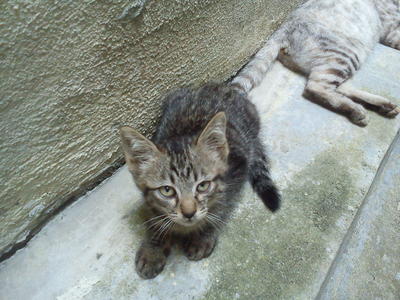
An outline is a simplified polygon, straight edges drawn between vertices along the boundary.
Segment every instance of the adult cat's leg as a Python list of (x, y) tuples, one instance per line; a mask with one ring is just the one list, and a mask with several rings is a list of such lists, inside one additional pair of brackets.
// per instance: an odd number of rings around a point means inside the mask
[(342, 94), (348, 97), (357, 102), (362, 103), (366, 103), (372, 106), (377, 109), (378, 113), (390, 118), (395, 117), (399, 112), (400, 114), (400, 109), (397, 105), (392, 103), (387, 99), (381, 96), (375, 95), (355, 88), (346, 83), (340, 86), (336, 89)]
[[(218, 233), (216, 229), (211, 226), (206, 225), (206, 227), (201, 231), (193, 233), (187, 236), (185, 242), (183, 246), (183, 250), (188, 259), (196, 261), (210, 256), (216, 246), (218, 237)], [(211, 222), (215, 222), (215, 226), (220, 226), (216, 224), (220, 221), (209, 221)]]
[(142, 243), (140, 247), (137, 251), (135, 260), (136, 270), (139, 275), (140, 276), (145, 279), (150, 279), (156, 277), (163, 269), (166, 263), (166, 260), (170, 252), (170, 242), (168, 238), (163, 239), (159, 237), (154, 237), (154, 234), (149, 231), (146, 238)]
[(368, 123), (367, 115), (365, 109), (360, 105), (352, 101), (352, 100), (336, 91), (337, 86), (341, 84), (346, 78), (345, 74), (339, 73), (339, 70), (333, 69), (320, 69), (316, 70), (311, 70), (305, 90), (305, 96), (314, 102), (346, 116), (355, 124), (361, 126), (366, 126)]

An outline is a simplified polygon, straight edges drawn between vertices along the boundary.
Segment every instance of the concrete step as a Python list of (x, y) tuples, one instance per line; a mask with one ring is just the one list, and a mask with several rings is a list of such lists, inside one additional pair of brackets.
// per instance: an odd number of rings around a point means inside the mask
[(398, 133), (379, 170), (372, 185), (347, 234), (342, 244), (320, 291), (318, 299), (349, 299), (375, 299), (396, 300), (400, 299), (400, 235), (399, 231), (400, 225), (400, 133)]
[[(261, 114), (263, 139), (269, 150), (272, 163), (272, 173), (283, 193), (283, 207), (276, 215), (265, 210), (261, 202), (248, 186), (243, 190), (241, 203), (220, 238), (220, 242), (212, 256), (199, 262), (190, 262), (175, 250), (162, 274), (152, 280), (141, 280), (134, 271), (134, 256), (143, 234), (140, 215), (141, 209), (140, 194), (135, 188), (125, 167), (58, 215), (23, 249), (19, 250), (14, 256), (0, 264), (0, 299), (238, 299), (312, 299), (318, 296), (324, 299), (347, 299), (352, 283), (340, 290), (334, 286), (342, 279), (339, 266), (349, 263), (342, 256), (354, 240), (356, 244), (359, 238), (369, 238), (354, 236), (356, 225), (350, 226), (374, 178), (382, 160), (400, 127), (400, 118), (389, 120), (370, 112), (370, 124), (365, 128), (357, 127), (344, 118), (306, 100), (301, 96), (306, 80), (276, 63), (261, 84), (251, 95)], [(387, 97), (400, 104), (400, 52), (379, 45), (352, 82), (360, 88)], [(357, 280), (358, 274), (369, 273), (378, 266), (364, 262), (363, 267), (356, 265), (349, 273), (354, 286), (361, 292), (364, 283)], [(386, 257), (375, 261), (382, 270), (372, 273), (377, 283), (384, 282), (382, 265), (395, 260), (395, 252), (387, 251)], [(380, 294), (383, 300), (400, 291), (397, 281), (391, 281), (391, 290), (386, 294)], [(356, 251), (354, 255), (360, 256), (371, 252)], [(361, 299), (373, 299), (372, 292)], [(382, 226), (392, 226), (392, 222), (383, 222)], [(385, 219), (383, 213), (373, 220)]]

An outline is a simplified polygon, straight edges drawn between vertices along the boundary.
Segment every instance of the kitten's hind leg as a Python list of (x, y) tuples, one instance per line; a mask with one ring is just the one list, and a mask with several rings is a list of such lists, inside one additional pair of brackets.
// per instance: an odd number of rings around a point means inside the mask
[(395, 117), (396, 115), (400, 113), (400, 109), (397, 105), (392, 103), (387, 99), (381, 96), (375, 95), (365, 91), (359, 90), (353, 87), (346, 83), (338, 87), (337, 91), (342, 94), (346, 96), (359, 103), (364, 104), (370, 105), (372, 109), (376, 109), (378, 113), (384, 116), (391, 118)]
[(361, 126), (365, 126), (369, 123), (365, 109), (359, 104), (353, 102), (352, 100), (336, 91), (336, 88), (347, 78), (342, 71), (334, 69), (326, 69), (324, 70), (312, 70), (309, 77), (304, 93), (306, 97), (312, 101), (336, 112), (346, 116), (355, 124)]

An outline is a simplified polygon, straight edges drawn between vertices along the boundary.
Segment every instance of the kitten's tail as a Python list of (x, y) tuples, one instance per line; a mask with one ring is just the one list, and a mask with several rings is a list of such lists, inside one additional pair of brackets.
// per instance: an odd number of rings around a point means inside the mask
[(265, 206), (273, 212), (279, 209), (280, 205), (280, 195), (278, 190), (271, 178), (269, 173), (268, 166), (268, 161), (264, 153), (263, 147), (261, 143), (258, 143), (255, 153), (255, 158), (253, 162), (250, 166), (249, 175), (249, 180), (254, 190), (262, 200)]
[(257, 86), (262, 80), (264, 76), (268, 71), (273, 63), (277, 58), (281, 49), (285, 47), (285, 43), (286, 37), (285, 31), (283, 27), (282, 27), (273, 33), (271, 37), (267, 40), (265, 44), (251, 59), (239, 72), (236, 77), (232, 80), (231, 85), (234, 88), (243, 92), (247, 93), (253, 88)]

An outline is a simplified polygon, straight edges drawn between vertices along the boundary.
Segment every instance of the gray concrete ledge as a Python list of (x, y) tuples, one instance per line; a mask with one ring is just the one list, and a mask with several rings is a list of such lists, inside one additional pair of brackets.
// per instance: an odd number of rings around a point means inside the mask
[(400, 133), (399, 131), (387, 154), (362, 205), (359, 210), (344, 240), (318, 295), (318, 299), (324, 300), (337, 299), (374, 299), (397, 300), (400, 296), (400, 236), (399, 232), (400, 218)]

